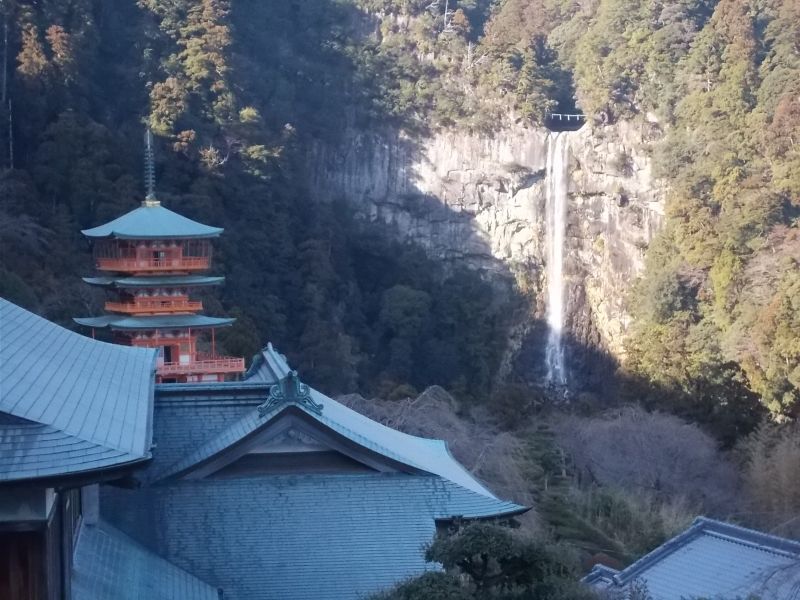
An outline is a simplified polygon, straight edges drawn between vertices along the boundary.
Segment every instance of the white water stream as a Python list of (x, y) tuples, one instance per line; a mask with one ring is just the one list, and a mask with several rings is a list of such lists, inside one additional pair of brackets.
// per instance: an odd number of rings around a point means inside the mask
[(549, 329), (545, 357), (548, 381), (551, 385), (566, 386), (566, 376), (563, 341), (564, 321), (564, 279), (563, 274), (569, 176), (568, 169), (568, 134), (564, 132), (550, 132), (548, 139), (548, 151), (546, 167), (547, 269), (547, 322)]

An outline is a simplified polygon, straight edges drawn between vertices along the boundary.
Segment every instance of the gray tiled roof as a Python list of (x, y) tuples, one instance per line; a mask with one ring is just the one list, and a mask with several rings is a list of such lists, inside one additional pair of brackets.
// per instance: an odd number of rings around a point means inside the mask
[(113, 490), (114, 499), (103, 497), (103, 507), (112, 508), (118, 525), (133, 535), (146, 535), (148, 530), (154, 533), (154, 550), (175, 564), (224, 590), (226, 600), (353, 600), (435, 567), (424, 560), (424, 548), (433, 540), (436, 519), (459, 517), (488, 517), (519, 510), (517, 505), (488, 498), (435, 476), (371, 473), (367, 474), (320, 474), (260, 476), (236, 479), (210, 479), (178, 482), (137, 491)]
[(653, 600), (682, 600), (686, 598), (728, 599), (753, 595), (763, 600), (800, 600), (800, 541), (786, 539), (699, 516), (689, 529), (664, 544), (620, 572), (597, 565), (583, 581), (599, 589), (626, 590), (633, 582), (643, 582)]
[[(291, 405), (301, 410), (320, 424), (366, 449), (403, 464), (413, 470), (434, 474), (479, 494), (495, 499), (494, 495), (461, 466), (450, 453), (445, 442), (413, 436), (385, 426), (364, 416), (315, 390), (310, 389), (311, 399), (323, 408), (320, 414), (310, 410), (305, 406), (297, 404)], [(260, 416), (256, 410), (252, 410), (217, 435), (193, 450), (176, 463), (155, 476), (165, 478), (181, 474), (217, 455), (240, 440), (263, 428), (286, 409), (288, 405), (279, 405), (270, 413)]]
[(82, 525), (74, 555), (71, 593), (74, 600), (219, 600), (216, 589), (150, 552), (108, 524), (101, 521), (98, 525)]
[(150, 421), (152, 409), (155, 351), (114, 345), (96, 341), (64, 329), (0, 298), (0, 415), (0, 482), (71, 473), (115, 466), (148, 458), (152, 434)]
[(153, 205), (141, 206), (107, 223), (81, 232), (86, 236), (92, 238), (151, 239), (211, 238), (217, 237), (223, 232), (222, 228), (208, 226), (192, 220), (157, 204)]

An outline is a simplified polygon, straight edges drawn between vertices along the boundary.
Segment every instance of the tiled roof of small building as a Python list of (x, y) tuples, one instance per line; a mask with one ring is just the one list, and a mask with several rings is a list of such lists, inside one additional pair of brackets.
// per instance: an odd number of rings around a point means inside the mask
[(149, 239), (169, 239), (212, 238), (217, 237), (223, 232), (222, 228), (208, 226), (185, 217), (166, 208), (157, 203), (151, 203), (137, 208), (105, 224), (81, 231), (86, 236), (92, 238)]
[(183, 276), (165, 276), (117, 277), (84, 277), (83, 281), (91, 285), (102, 286), (112, 286), (118, 288), (146, 288), (168, 286), (179, 286), (192, 287), (199, 286), (218, 285), (224, 282), (224, 277), (220, 276), (209, 276), (185, 275)]
[(235, 318), (220, 318), (201, 315), (168, 315), (146, 316), (104, 315), (96, 317), (77, 318), (73, 319), (77, 324), (99, 329), (108, 327), (113, 330), (141, 330), (183, 328), (204, 328), (226, 326), (235, 322)]
[(689, 529), (654, 550), (622, 571), (617, 572), (607, 567), (597, 566), (583, 580), (597, 589), (626, 590), (636, 582), (643, 583), (653, 600), (682, 600), (686, 598), (728, 599), (754, 596), (762, 600), (800, 600), (800, 541), (786, 539), (699, 516)]
[(0, 457), (0, 482), (74, 473), (117, 466), (146, 459), (150, 456), (153, 383), (156, 354), (154, 350), (118, 346), (93, 340), (58, 326), (5, 300), (0, 298)]
[(71, 597), (75, 600), (218, 600), (218, 594), (216, 589), (152, 553), (107, 523), (101, 522), (95, 525), (82, 525), (75, 550), (72, 576)]

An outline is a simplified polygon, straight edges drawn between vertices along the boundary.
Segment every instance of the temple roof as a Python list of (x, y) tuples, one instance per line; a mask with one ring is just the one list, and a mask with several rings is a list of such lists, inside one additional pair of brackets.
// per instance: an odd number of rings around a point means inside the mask
[(0, 298), (0, 482), (64, 475), (120, 466), (149, 458), (152, 434), (151, 421), (156, 354), (154, 350), (128, 347), (99, 342), (63, 328)]
[(223, 232), (222, 228), (208, 226), (187, 218), (164, 207), (157, 203), (149, 203), (133, 210), (105, 224), (81, 231), (86, 236), (92, 238), (153, 239), (215, 238)]
[(75, 322), (81, 325), (98, 329), (107, 327), (113, 330), (133, 331), (140, 330), (194, 328), (194, 329), (211, 328), (231, 325), (237, 319), (233, 318), (219, 318), (200, 315), (168, 315), (146, 316), (104, 315), (99, 317), (73, 318)]
[[(383, 457), (410, 473), (425, 473), (440, 476), (466, 489), (499, 502), (495, 496), (456, 461), (444, 441), (413, 436), (385, 426), (300, 383), (293, 372), (282, 372), (288, 366), (282, 356), (276, 353), (270, 345), (262, 351), (261, 369), (251, 369), (243, 383), (248, 383), (251, 378), (262, 377), (261, 370), (274, 361), (273, 367), (281, 382), (273, 386), (264, 404), (257, 409), (251, 411), (208, 441), (194, 449), (180, 460), (158, 474), (158, 478), (169, 478), (181, 475), (207, 462), (264, 429), (285, 410), (302, 411), (305, 418), (314, 420), (321, 426), (362, 449)], [(513, 511), (522, 512), (524, 507), (514, 505)]]
[(598, 564), (585, 578), (584, 582), (598, 589), (626, 591), (635, 583), (644, 583), (652, 600), (681, 600), (685, 598), (745, 598), (754, 596), (764, 600), (800, 600), (800, 541), (777, 537), (754, 530), (699, 516), (688, 530), (673, 538), (620, 572)]
[(144, 288), (161, 287), (191, 287), (213, 285), (218, 285), (224, 282), (225, 277), (219, 276), (205, 276), (188, 275), (184, 276), (159, 276), (137, 277), (84, 277), (83, 281), (91, 285), (102, 286), (110, 286), (118, 288), (136, 288), (140, 287)]
[(216, 589), (163, 559), (137, 543), (106, 522), (101, 521), (94, 525), (82, 524), (74, 554), (71, 593), (74, 600), (194, 600), (220, 600)]

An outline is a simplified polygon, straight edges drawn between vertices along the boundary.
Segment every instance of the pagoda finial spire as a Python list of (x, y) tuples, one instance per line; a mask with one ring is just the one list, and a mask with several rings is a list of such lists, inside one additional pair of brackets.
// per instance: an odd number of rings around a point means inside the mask
[(153, 144), (153, 138), (151, 130), (147, 128), (145, 134), (145, 174), (146, 196), (143, 205), (151, 207), (161, 205), (157, 199), (155, 193), (155, 170)]

